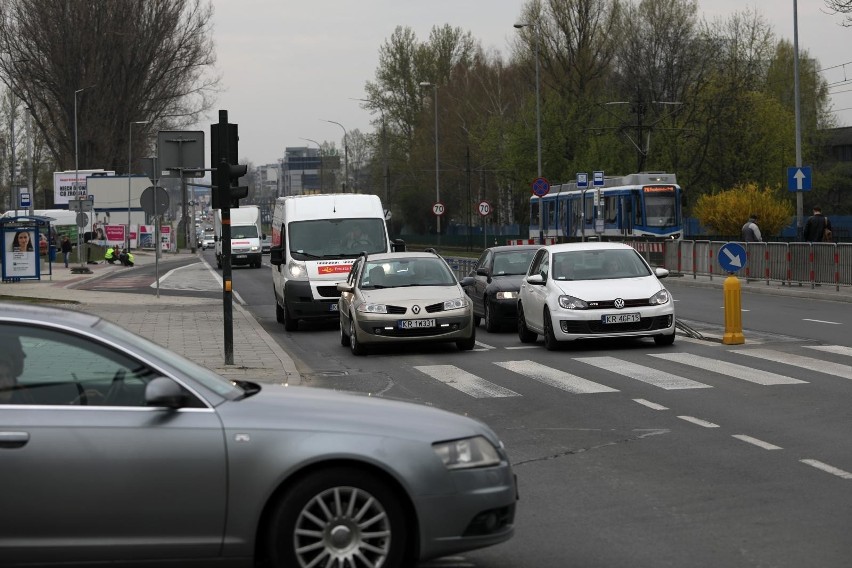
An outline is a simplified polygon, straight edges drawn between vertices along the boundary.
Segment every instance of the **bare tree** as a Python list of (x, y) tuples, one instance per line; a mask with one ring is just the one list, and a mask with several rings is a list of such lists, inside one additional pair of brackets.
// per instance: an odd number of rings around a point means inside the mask
[(842, 13), (847, 15), (846, 19), (843, 25), (848, 27), (852, 25), (852, 0), (825, 0), (825, 3), (828, 8), (835, 13)]
[(195, 123), (212, 105), (211, 97), (218, 85), (218, 78), (208, 73), (215, 60), (210, 27), (212, 6), (203, 0), (80, 0), (4, 0), (0, 5), (0, 65), (0, 77), (29, 110), (36, 128), (43, 132), (49, 152), (60, 168), (74, 168), (78, 148), (80, 169), (100, 167), (123, 172), (127, 165), (129, 124), (136, 121), (149, 121), (131, 130), (138, 138), (134, 149), (158, 129), (178, 129)]

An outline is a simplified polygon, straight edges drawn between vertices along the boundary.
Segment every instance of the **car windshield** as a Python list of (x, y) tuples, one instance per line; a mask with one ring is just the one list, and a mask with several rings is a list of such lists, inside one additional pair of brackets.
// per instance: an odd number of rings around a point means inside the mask
[(369, 254), (387, 252), (388, 244), (384, 221), (377, 218), (355, 218), (351, 219), (324, 219), (294, 222), (289, 225), (288, 234), (290, 252), (294, 258), (303, 260), (307, 258), (354, 258), (364, 251)]
[(532, 259), (537, 252), (534, 248), (529, 250), (500, 252), (495, 253), (492, 272), (493, 276), (518, 275), (525, 275)]
[(411, 286), (450, 286), (455, 285), (457, 281), (444, 262), (438, 258), (405, 258), (381, 261), (368, 261), (361, 277), (361, 289), (393, 288)]
[(638, 253), (631, 249), (620, 249), (616, 250), (594, 250), (572, 251), (553, 254), (553, 267), (552, 272), (554, 280), (596, 280), (645, 277), (651, 274), (647, 266)]

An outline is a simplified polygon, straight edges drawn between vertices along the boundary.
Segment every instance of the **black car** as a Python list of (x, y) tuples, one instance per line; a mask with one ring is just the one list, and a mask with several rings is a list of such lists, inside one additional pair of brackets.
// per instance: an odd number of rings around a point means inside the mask
[(484, 250), (475, 268), (468, 277), (462, 280), (465, 292), (472, 301), (475, 326), (484, 318), (486, 331), (497, 332), (503, 324), (510, 324), (514, 327), (517, 321), (517, 299), (522, 280), (527, 272), (530, 262), (540, 245), (519, 245), (515, 246), (496, 246)]

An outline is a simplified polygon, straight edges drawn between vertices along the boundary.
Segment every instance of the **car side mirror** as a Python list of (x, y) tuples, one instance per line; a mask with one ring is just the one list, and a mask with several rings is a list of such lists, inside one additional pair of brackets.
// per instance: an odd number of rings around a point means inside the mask
[(270, 247), (270, 263), (277, 266), (283, 264), (284, 255), (284, 251), (282, 247)]
[(467, 276), (463, 278), (462, 278), (459, 284), (463, 287), (473, 286), (475, 283), (475, 279), (471, 276)]
[(186, 396), (182, 388), (174, 381), (165, 377), (157, 377), (152, 380), (146, 385), (145, 392), (145, 401), (147, 406), (152, 407), (165, 407), (175, 409), (180, 408), (186, 404)]
[(338, 282), (336, 286), (336, 287), (339, 292), (352, 293), (354, 290), (354, 286), (350, 284), (347, 282)]
[(526, 282), (532, 285), (544, 285), (544, 279), (541, 274), (534, 274), (526, 277)]
[(658, 267), (654, 269), (655, 275), (656, 275), (658, 279), (660, 279), (668, 277), (670, 273), (669, 270), (668, 270), (664, 268)]
[(475, 272), (479, 275), (485, 276), (489, 276), (490, 274), (487, 268), (477, 268)]
[(404, 240), (400, 239), (395, 239), (392, 244), (392, 252), (406, 252), (406, 244)]

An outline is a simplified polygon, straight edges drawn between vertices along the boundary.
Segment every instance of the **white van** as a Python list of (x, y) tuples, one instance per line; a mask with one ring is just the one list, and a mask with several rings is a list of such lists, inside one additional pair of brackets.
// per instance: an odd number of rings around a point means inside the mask
[[(248, 265), (255, 268), (260, 268), (262, 264), (261, 240), (265, 237), (261, 229), (260, 210), (258, 206), (252, 205), (244, 205), (237, 208), (230, 208), (231, 250), (231, 266), (240, 265)], [(217, 267), (221, 269), (224, 261), (223, 252), (221, 210), (217, 209), (214, 222), (214, 236)]]
[(297, 331), (299, 320), (338, 320), (337, 308), (340, 295), (336, 283), (345, 280), (355, 259), (363, 252), (370, 254), (405, 249), (404, 241), (396, 241), (392, 246), (388, 234), (381, 202), (377, 195), (345, 194), (321, 194), (281, 197), (276, 200), (273, 213), (270, 257), (276, 306), (276, 319), (289, 331)]

